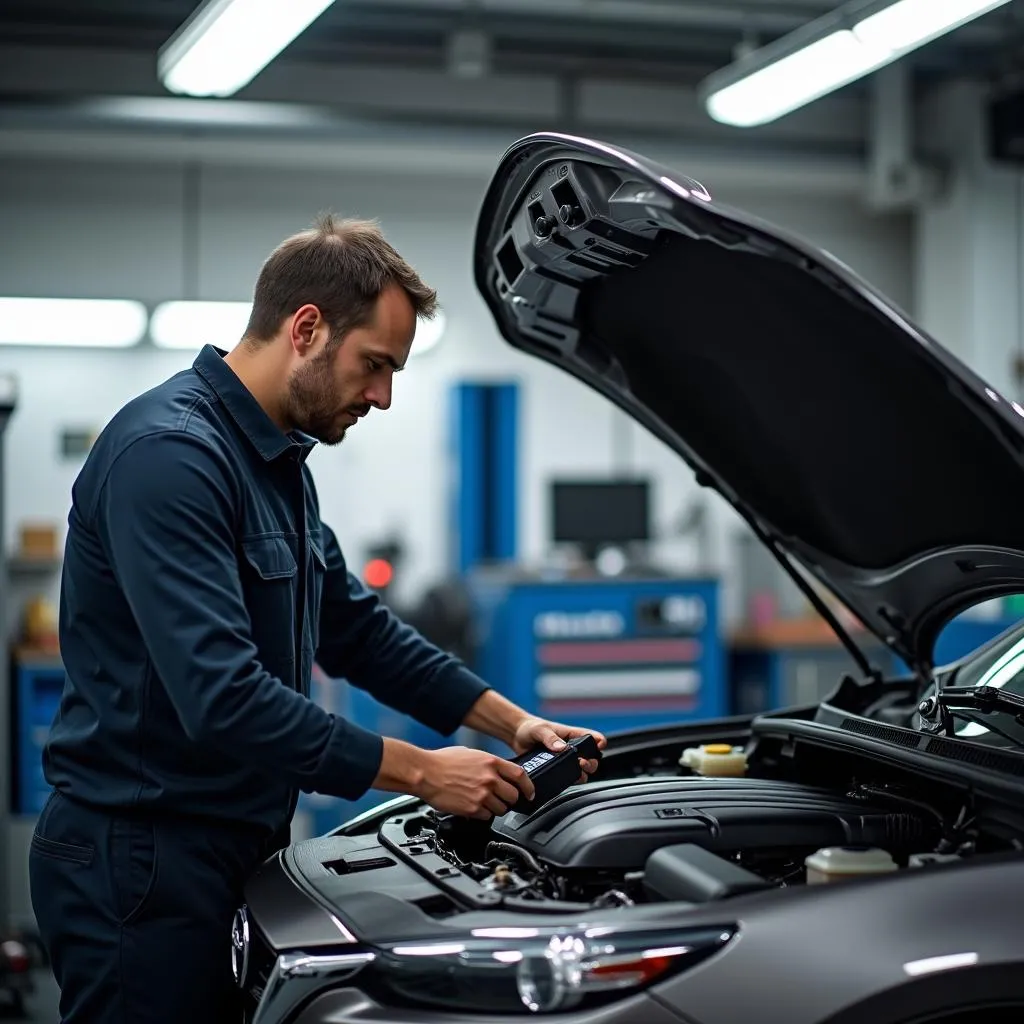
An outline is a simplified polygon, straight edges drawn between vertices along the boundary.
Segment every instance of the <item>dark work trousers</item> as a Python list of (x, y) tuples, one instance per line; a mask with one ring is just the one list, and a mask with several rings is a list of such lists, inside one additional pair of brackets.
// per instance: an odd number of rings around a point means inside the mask
[(264, 858), (288, 843), (285, 835), (261, 842), (254, 833), (205, 822), (119, 816), (87, 807), (55, 792), (46, 804), (33, 835), (30, 854), (31, 897), (37, 923), (60, 989), (61, 1024), (233, 1024), (241, 1020), (241, 999), (231, 974), (231, 925), (235, 910), (241, 905), (245, 878)]

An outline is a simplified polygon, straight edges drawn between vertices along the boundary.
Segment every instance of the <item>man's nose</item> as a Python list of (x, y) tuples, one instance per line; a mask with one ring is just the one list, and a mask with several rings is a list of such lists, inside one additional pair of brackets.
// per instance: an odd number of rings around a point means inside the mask
[(376, 383), (365, 392), (364, 396), (367, 403), (376, 408), (383, 410), (389, 409), (392, 401), (392, 388), (391, 381), (389, 378), (386, 382)]

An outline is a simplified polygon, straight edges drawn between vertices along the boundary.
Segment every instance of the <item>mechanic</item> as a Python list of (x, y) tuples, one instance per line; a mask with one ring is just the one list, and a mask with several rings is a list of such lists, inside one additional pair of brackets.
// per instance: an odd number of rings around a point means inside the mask
[[(415, 795), (439, 810), (488, 819), (533, 788), (520, 766), (483, 751), (455, 746), (433, 751), (381, 736), (325, 711), (309, 699), (313, 662), (447, 736), (463, 725), (504, 741), (517, 754), (542, 744), (555, 751), (584, 730), (533, 718), (402, 622), (349, 572), (334, 533), (323, 523), (307, 458), (317, 442), (335, 446), (362, 416), (391, 405), (393, 376), (406, 364), (418, 319), (433, 316), (437, 297), (371, 222), (327, 218), (282, 243), (261, 267), (246, 335), (229, 354), (207, 345), (191, 367), (128, 403), (102, 431), (73, 487), (60, 604), (60, 642), (67, 682), (44, 752), (44, 773), (53, 790), (32, 837), (30, 864), (32, 906), (58, 982), (62, 1024), (217, 1024), (240, 1019), (240, 1001), (229, 967), (230, 928), (248, 874), (287, 842), (299, 790), (353, 799), (372, 788)], [(584, 779), (598, 765), (580, 762)]]

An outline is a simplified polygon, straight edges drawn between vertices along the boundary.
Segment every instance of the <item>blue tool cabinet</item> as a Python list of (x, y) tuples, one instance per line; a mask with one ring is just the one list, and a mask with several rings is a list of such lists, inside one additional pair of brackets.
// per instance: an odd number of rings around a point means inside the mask
[(544, 581), (478, 570), (469, 579), (475, 618), (476, 670), (501, 693), (535, 714), (608, 732), (724, 715), (727, 707), (720, 635), (718, 582), (710, 579), (627, 578)]
[(45, 656), (16, 658), (13, 665), (13, 766), (12, 809), (15, 814), (36, 815), (42, 810), (50, 790), (43, 776), (42, 753), (51, 725), (57, 711), (65, 680), (64, 669), (58, 658)]

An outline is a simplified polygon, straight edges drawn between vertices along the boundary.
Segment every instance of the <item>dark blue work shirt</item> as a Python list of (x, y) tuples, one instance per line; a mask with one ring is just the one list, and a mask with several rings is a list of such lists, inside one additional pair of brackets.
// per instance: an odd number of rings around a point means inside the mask
[(103, 807), (232, 820), (275, 832), (289, 820), (299, 790), (356, 799), (370, 787), (380, 767), (383, 738), (321, 708), (308, 698), (314, 657), (329, 676), (345, 678), (382, 702), (449, 736), (487, 686), (458, 661), (430, 644), (396, 617), (348, 571), (335, 535), (321, 521), (316, 490), (305, 460), (315, 442), (285, 434), (272, 422), (214, 347), (206, 346), (192, 367), (129, 403), (100, 434), (74, 486), (60, 599), (60, 646), (68, 678), (44, 754), (46, 780), (72, 798)]

